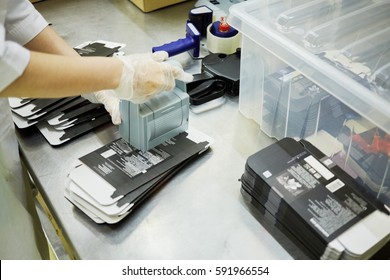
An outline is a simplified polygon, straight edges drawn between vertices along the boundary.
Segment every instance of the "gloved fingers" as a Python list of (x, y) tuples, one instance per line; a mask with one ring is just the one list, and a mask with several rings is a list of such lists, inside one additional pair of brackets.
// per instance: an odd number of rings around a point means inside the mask
[(118, 125), (121, 123), (121, 117), (119, 107), (120, 100), (117, 96), (114, 90), (103, 90), (98, 92), (94, 94), (97, 100), (104, 105), (104, 107), (109, 114), (110, 114), (111, 118), (113, 124)]
[(163, 63), (154, 61), (149, 61), (146, 63), (141, 63), (137, 65), (137, 69), (134, 74), (134, 80), (133, 85), (134, 93), (130, 100), (132, 101), (140, 96), (145, 96), (150, 97), (162, 91), (172, 90), (175, 85), (175, 80), (173, 76), (172, 70), (172, 66), (168, 64)]
[(162, 62), (168, 59), (169, 55), (166, 51), (158, 51), (153, 53), (152, 52), (151, 57), (152, 59), (157, 62)]
[(165, 63), (160, 65), (162, 65), (162, 70), (164, 73), (164, 83), (160, 89), (160, 91), (171, 91), (174, 89), (175, 85), (175, 80), (179, 80), (187, 83), (192, 81), (193, 80), (193, 76), (191, 74), (187, 73), (181, 68), (170, 64)]
[(122, 57), (118, 57), (123, 63), (123, 70), (120, 83), (117, 89), (115, 89), (115, 93), (118, 97), (118, 98), (131, 101), (135, 103), (142, 103), (154, 95), (164, 91), (172, 91), (175, 86), (175, 79), (180, 80), (185, 82), (189, 82), (193, 80), (193, 76), (191, 74), (184, 72), (178, 63), (174, 64), (175, 61), (169, 62), (164, 62), (169, 56), (167, 52), (163, 51), (145, 54), (136, 54)]
[(111, 117), (112, 122), (114, 125), (118, 125), (121, 124), (121, 116), (119, 108), (119, 101), (115, 103), (114, 103), (112, 107), (108, 108), (106, 105), (105, 108), (109, 113)]
[(174, 75), (180, 68), (176, 66), (172, 66), (171, 64), (163, 63), (159, 63), (159, 67), (160, 77), (156, 82), (156, 88), (153, 92), (153, 94), (156, 93), (164, 91), (171, 91), (174, 89), (175, 85), (175, 77)]
[(193, 75), (186, 72), (182, 69), (178, 67), (174, 66), (173, 65), (172, 73), (174, 78), (178, 80), (182, 81), (186, 83), (192, 82), (194, 78)]
[(91, 102), (92, 103), (101, 103), (96, 96), (95, 93), (90, 93), (86, 94), (83, 94), (80, 96), (87, 100)]
[(180, 80), (184, 82), (190, 82), (193, 80), (193, 76), (185, 71), (179, 67), (170, 64), (164, 63), (157, 63), (155, 70), (157, 71), (155, 75), (153, 75), (153, 81), (148, 82), (143, 85), (145, 91), (142, 95), (144, 96), (143, 99), (147, 99), (156, 94), (163, 91), (171, 91), (175, 88), (176, 84), (175, 79)]
[(115, 125), (119, 125), (121, 122), (121, 117), (119, 108), (119, 104), (120, 100), (118, 99), (112, 99), (105, 103), (104, 102), (104, 106), (107, 112), (110, 114), (112, 122)]

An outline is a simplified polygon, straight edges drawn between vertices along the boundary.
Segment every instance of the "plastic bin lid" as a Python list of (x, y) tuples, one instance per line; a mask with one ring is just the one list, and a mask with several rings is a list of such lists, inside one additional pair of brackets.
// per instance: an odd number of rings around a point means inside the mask
[(295, 0), (285, 1), (281, 0), (267, 1), (251, 0), (231, 6), (228, 19), (229, 24), (241, 32), (245, 36), (281, 60), (293, 67), (371, 122), (390, 134), (390, 16), (390, 1), (348, 0)]

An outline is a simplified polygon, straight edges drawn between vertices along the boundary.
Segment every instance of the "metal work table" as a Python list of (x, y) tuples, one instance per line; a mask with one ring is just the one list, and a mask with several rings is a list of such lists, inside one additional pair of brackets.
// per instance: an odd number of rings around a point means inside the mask
[[(190, 125), (214, 138), (215, 141), (210, 151), (185, 168), (131, 214), (116, 225), (96, 224), (64, 198), (64, 192), (67, 180), (67, 174), (73, 162), (80, 157), (118, 138), (118, 128), (113, 125), (107, 125), (63, 145), (58, 147), (51, 147), (37, 129), (18, 130), (18, 134), (22, 155), (34, 181), (71, 249), (73, 257), (81, 259), (282, 259), (292, 259), (293, 254), (280, 242), (252, 215), (241, 196), (239, 179), (242, 175), (247, 157), (274, 141), (263, 134), (256, 123), (243, 117), (238, 110), (238, 98), (229, 98), (223, 106), (200, 114), (190, 114)], [(52, 27), (72, 45), (97, 39), (126, 43), (125, 53), (149, 52), (153, 46), (183, 38), (188, 11), (194, 6), (195, 1), (189, 1), (146, 14), (126, 0), (99, 1), (95, 0), (72, 1), (48, 0), (36, 4), (37, 9), (52, 23)]]

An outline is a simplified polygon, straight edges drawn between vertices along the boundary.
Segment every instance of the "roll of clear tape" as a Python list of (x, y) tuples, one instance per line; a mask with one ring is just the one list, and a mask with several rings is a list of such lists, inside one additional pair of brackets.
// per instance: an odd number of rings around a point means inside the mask
[(236, 49), (240, 47), (241, 41), (241, 36), (239, 32), (235, 35), (231, 37), (219, 37), (212, 34), (210, 30), (211, 24), (207, 27), (207, 39), (206, 43), (207, 45), (207, 49), (212, 53), (218, 53), (231, 54), (236, 52)]

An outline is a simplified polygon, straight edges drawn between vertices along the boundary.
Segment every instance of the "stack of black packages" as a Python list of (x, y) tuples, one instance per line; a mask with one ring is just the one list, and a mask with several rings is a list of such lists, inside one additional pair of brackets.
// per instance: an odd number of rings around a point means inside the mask
[(100, 224), (104, 223), (113, 224), (120, 222), (149, 197), (185, 166), (205, 153), (209, 148), (213, 139), (190, 127), (189, 129), (151, 149), (147, 151), (141, 151), (131, 145), (121, 138), (111, 142), (79, 158), (69, 173), (64, 197), (96, 223)]
[[(105, 109), (103, 104), (98, 104), (92, 103), (80, 96), (63, 98), (47, 98), (43, 99), (21, 98), (9, 98), (9, 102), (12, 113), (14, 123), (19, 129), (23, 129), (36, 126), (51, 146), (57, 146), (69, 141), (111, 121), (111, 117)], [(74, 48), (82, 56), (104, 56), (123, 55), (119, 50), (126, 46), (123, 44), (99, 40), (94, 42), (86, 42)]]
[[(310, 258), (317, 259), (369, 259), (382, 248), (390, 240), (390, 216), (376, 208), (374, 201), (370, 201), (358, 191), (355, 181), (329, 158), (308, 142), (304, 140), (298, 141), (291, 138), (285, 138), (248, 157), (242, 179), (241, 193), (246, 201), (255, 208), (257, 213), (277, 227)], [(387, 258), (390, 257), (390, 252), (387, 252)]]
[(337, 136), (347, 116), (351, 116), (352, 112), (347, 107), (334, 97), (300, 73), (291, 67), (286, 67), (266, 77), (264, 87), (262, 124), (262, 130), (268, 134), (278, 139), (285, 137), (292, 137), (305, 138), (315, 133), (320, 130), (325, 130), (332, 135)]

